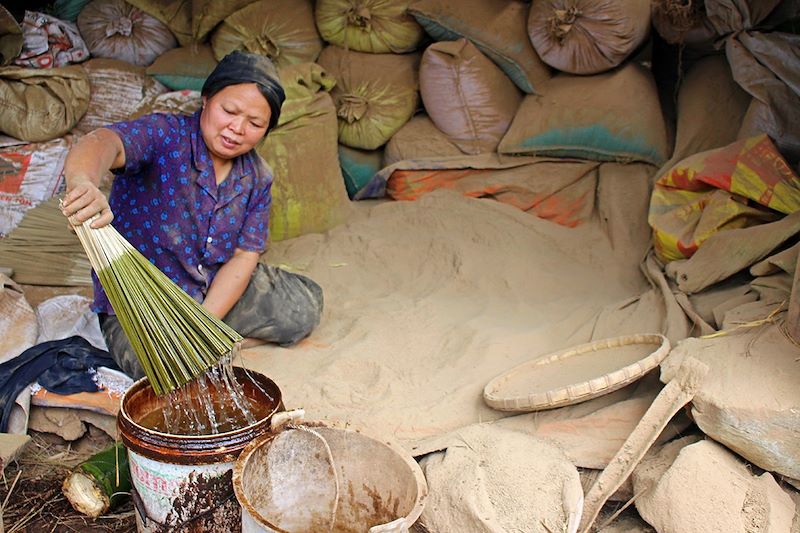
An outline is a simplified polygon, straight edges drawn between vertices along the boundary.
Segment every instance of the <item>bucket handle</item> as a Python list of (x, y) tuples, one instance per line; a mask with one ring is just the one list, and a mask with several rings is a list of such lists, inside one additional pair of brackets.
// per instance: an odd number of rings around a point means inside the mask
[(405, 518), (399, 518), (391, 522), (384, 524), (377, 525), (370, 528), (368, 533), (409, 533), (408, 525)]
[(280, 412), (273, 415), (271, 419), (270, 428), (271, 432), (278, 432), (288, 424), (298, 422), (304, 420), (305, 411), (301, 408)]

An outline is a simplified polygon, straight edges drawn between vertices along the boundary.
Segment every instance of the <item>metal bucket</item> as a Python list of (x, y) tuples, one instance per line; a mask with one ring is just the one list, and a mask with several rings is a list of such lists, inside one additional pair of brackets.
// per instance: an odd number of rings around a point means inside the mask
[(427, 486), (422, 471), (414, 459), (398, 445), (371, 437), (348, 426), (318, 422), (304, 422), (299, 425), (261, 436), (246, 447), (236, 462), (233, 474), (234, 491), (242, 509), (242, 533), (317, 533), (322, 532), (349, 533), (405, 532), (421, 515), (427, 494)]
[[(241, 531), (241, 511), (233, 493), (231, 481), (235, 460), (249, 442), (269, 430), (272, 415), (283, 409), (281, 392), (275, 383), (264, 375), (236, 367), (233, 371), (247, 398), (261, 402), (268, 414), (249, 426), (223, 433), (198, 436), (180, 435), (160, 432), (141, 425), (140, 421), (155, 410), (163, 410), (167, 399), (156, 395), (146, 378), (135, 383), (124, 395), (118, 417), (118, 426), (123, 444), (128, 449), (138, 532), (143, 533), (228, 533)], [(212, 387), (211, 394), (217, 393)]]

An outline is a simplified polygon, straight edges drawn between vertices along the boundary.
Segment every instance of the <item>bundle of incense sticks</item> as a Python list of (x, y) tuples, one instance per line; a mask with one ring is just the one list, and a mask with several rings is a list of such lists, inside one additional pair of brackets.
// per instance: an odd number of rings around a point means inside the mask
[(143, 368), (155, 392), (160, 395), (172, 391), (203, 373), (231, 352), (242, 339), (241, 335), (206, 310), (150, 262), (110, 225), (92, 229), (91, 219), (83, 223), (73, 223), (76, 233)]

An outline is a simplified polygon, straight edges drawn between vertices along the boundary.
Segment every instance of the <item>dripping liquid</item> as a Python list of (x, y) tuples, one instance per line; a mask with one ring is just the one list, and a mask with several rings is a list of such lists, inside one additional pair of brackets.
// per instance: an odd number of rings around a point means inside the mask
[(273, 399), (246, 370), (238, 379), (234, 373), (233, 360), (238, 354), (236, 350), (202, 375), (179, 388), (162, 396), (157, 407), (146, 414), (136, 421), (139, 425), (159, 432), (177, 435), (198, 436), (224, 433), (249, 426), (268, 416), (274, 409)]

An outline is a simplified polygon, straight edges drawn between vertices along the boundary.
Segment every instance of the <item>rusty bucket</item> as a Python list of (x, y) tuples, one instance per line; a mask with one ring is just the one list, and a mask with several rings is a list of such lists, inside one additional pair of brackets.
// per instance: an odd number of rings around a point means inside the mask
[[(268, 431), (272, 415), (283, 409), (281, 392), (274, 382), (262, 374), (236, 367), (233, 373), (243, 389), (246, 398), (258, 402), (264, 407), (258, 420), (253, 424), (222, 433), (195, 436), (162, 432), (141, 424), (142, 420), (165, 408), (166, 397), (156, 395), (146, 378), (135, 383), (124, 395), (118, 417), (118, 426), (122, 441), (128, 450), (138, 531), (142, 533), (228, 533), (241, 531), (241, 511), (233, 492), (231, 481), (234, 463), (241, 452), (254, 438)], [(213, 395), (218, 392), (212, 387), (208, 392)]]
[(303, 422), (260, 437), (247, 446), (236, 462), (233, 475), (234, 492), (242, 508), (242, 533), (317, 533), (324, 531), (347, 533), (406, 532), (421, 514), (427, 494), (427, 486), (422, 471), (411, 455), (395, 443), (372, 437), (349, 426), (319, 422)]

